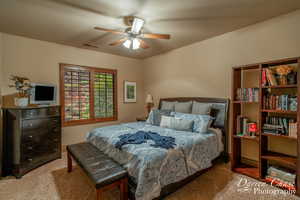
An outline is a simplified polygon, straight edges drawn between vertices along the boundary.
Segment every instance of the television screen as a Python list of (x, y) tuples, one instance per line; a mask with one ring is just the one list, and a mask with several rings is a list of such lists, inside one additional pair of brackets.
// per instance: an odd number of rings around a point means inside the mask
[(52, 101), (54, 100), (55, 88), (56, 87), (50, 86), (46, 86), (36, 85), (35, 88), (35, 99), (33, 100), (38, 101)]

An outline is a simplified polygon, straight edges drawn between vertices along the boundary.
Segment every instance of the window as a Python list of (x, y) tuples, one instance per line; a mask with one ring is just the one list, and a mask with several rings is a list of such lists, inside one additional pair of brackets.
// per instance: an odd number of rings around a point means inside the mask
[(62, 119), (64, 126), (74, 125), (117, 120), (117, 95), (116, 97), (117, 74), (117, 70), (104, 69), (67, 64), (60, 64), (60, 101), (62, 105)]

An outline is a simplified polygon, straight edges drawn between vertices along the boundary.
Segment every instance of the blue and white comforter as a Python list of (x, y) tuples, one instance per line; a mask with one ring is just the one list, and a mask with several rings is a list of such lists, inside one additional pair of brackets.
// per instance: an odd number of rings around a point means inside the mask
[[(220, 137), (210, 129), (209, 133), (203, 134), (190, 132), (178, 131), (151, 125), (143, 122), (136, 122), (134, 123), (130, 123), (104, 127), (93, 129), (87, 136), (87, 140), (126, 168), (129, 174), (137, 184), (136, 193), (135, 195), (137, 200), (150, 200), (160, 195), (161, 188), (171, 183), (177, 182), (203, 169), (208, 168), (212, 165), (211, 161), (217, 157), (222, 150), (220, 146)], [(124, 134), (135, 133), (140, 130), (155, 132), (163, 136), (170, 136), (175, 138), (176, 148), (168, 150), (150, 146), (154, 142), (150, 140), (146, 143), (140, 144), (131, 144), (123, 146), (121, 150), (115, 148), (115, 144), (119, 141), (119, 136)]]

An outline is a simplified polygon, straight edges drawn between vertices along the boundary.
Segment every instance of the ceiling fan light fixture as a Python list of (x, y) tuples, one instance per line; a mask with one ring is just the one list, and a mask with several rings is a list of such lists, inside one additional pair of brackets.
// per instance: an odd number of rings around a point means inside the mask
[(130, 49), (132, 41), (128, 39), (123, 43), (123, 47), (124, 46), (129, 49)]
[(132, 49), (134, 50), (139, 49), (140, 45), (140, 41), (136, 38), (135, 37), (132, 41)]
[(131, 28), (131, 32), (134, 34), (139, 34), (144, 24), (144, 20), (139, 18), (137, 18), (135, 17)]
[(140, 48), (140, 43), (139, 39), (135, 38), (129, 38), (131, 39), (127, 39), (123, 44), (123, 46), (127, 47), (125, 48), (136, 50)]

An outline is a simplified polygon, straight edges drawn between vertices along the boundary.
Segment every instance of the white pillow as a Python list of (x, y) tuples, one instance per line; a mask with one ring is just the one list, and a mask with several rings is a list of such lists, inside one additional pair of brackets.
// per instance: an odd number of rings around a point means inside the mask
[(187, 131), (192, 132), (194, 121), (192, 120), (183, 119), (167, 116), (162, 116), (160, 126), (164, 128), (168, 128), (183, 131)]
[(174, 112), (170, 112), (172, 113), (170, 114), (176, 118), (184, 119), (186, 120), (190, 120), (194, 121), (193, 126), (193, 132), (206, 133), (212, 122), (212, 121), (214, 118), (208, 115), (204, 115), (190, 114)]

